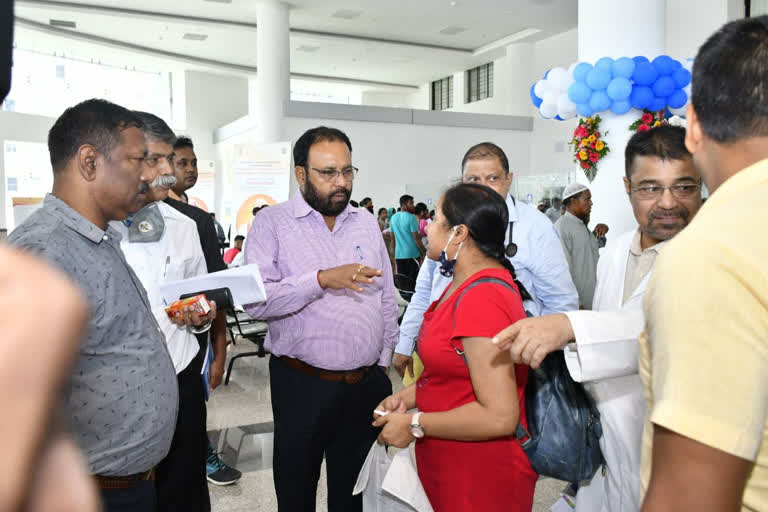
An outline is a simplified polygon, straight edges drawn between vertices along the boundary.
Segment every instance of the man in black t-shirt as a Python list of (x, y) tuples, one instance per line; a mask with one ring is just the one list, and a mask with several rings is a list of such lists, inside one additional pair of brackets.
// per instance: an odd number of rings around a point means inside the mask
[[(193, 187), (197, 180), (197, 160), (191, 139), (185, 137), (179, 137), (174, 145), (175, 155), (175, 171), (178, 186), (173, 189), (166, 203), (193, 220), (196, 224), (207, 267), (209, 273), (227, 269), (220, 252), (216, 229), (211, 215), (199, 208), (176, 199), (187, 190)], [(226, 360), (226, 314), (222, 310), (217, 317), (211, 329), (212, 344), (214, 351), (214, 359), (211, 365), (209, 385), (212, 391), (222, 382)], [(238, 481), (242, 474), (237, 470), (226, 465), (218, 456), (209, 443), (207, 463), (207, 477), (209, 482), (218, 485), (229, 485)]]

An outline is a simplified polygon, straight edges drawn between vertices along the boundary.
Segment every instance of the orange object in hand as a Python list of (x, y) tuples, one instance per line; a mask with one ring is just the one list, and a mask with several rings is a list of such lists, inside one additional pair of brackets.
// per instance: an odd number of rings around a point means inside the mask
[(204, 294), (194, 296), (179, 300), (176, 301), (166, 308), (165, 310), (169, 318), (172, 319), (181, 314), (186, 306), (192, 306), (195, 313), (200, 316), (207, 315), (211, 310), (210, 304)]

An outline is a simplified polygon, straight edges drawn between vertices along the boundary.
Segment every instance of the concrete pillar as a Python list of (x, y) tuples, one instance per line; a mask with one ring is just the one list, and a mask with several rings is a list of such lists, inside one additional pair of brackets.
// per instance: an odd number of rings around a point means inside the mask
[(259, 0), (256, 4), (257, 29), (256, 36), (257, 76), (249, 80), (249, 115), (258, 120), (254, 134), (254, 142), (276, 142), (282, 139), (283, 105), (290, 97), (290, 57), (289, 34), (289, 14), (288, 5), (278, 0)]
[[(608, 2), (601, 0), (579, 0), (578, 11), (578, 47), (579, 61), (594, 64), (601, 56), (610, 58), (644, 56), (652, 60), (657, 56), (665, 53), (667, 0), (612, 0)], [(591, 226), (599, 222), (606, 223), (610, 229), (609, 237), (615, 237), (637, 226), (626, 194), (622, 179), (625, 174), (624, 163), (624, 150), (627, 142), (633, 133), (627, 127), (639, 117), (640, 111), (632, 108), (626, 115), (616, 115), (608, 111), (598, 113), (603, 120), (600, 128), (601, 134), (609, 133), (603, 137), (611, 152), (599, 161), (597, 176), (590, 184), (581, 168), (577, 171), (578, 181), (589, 186), (594, 202), (591, 217)]]

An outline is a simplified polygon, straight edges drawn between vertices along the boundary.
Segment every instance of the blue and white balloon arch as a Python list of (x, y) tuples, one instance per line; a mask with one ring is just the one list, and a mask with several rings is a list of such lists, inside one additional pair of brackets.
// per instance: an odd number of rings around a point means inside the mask
[(543, 78), (530, 87), (530, 96), (533, 104), (545, 119), (566, 120), (580, 115), (587, 117), (606, 110), (618, 115), (627, 113), (631, 108), (659, 111), (666, 108), (673, 114), (684, 116), (690, 95), (691, 72), (693, 60), (678, 61), (666, 55), (661, 55), (650, 61), (645, 57), (622, 57), (615, 60), (609, 57), (600, 58), (594, 65), (586, 62), (574, 63), (567, 69), (556, 67), (546, 72)]

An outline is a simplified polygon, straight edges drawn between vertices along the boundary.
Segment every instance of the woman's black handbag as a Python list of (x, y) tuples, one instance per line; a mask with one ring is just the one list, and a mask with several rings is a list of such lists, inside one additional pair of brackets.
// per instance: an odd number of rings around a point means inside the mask
[[(590, 479), (604, 462), (599, 443), (602, 432), (599, 413), (593, 401), (581, 385), (572, 379), (566, 365), (563, 352), (558, 350), (549, 354), (538, 369), (530, 369), (525, 391), (526, 413), (528, 430), (519, 423), (515, 435), (528, 457), (533, 468), (538, 474), (569, 482), (577, 482)], [(470, 289), (482, 283), (493, 283), (514, 290), (506, 281), (494, 278), (481, 278), (469, 285), (458, 298), (454, 307), (454, 314), (463, 295)], [(466, 361), (464, 353), (456, 349), (457, 353)]]

